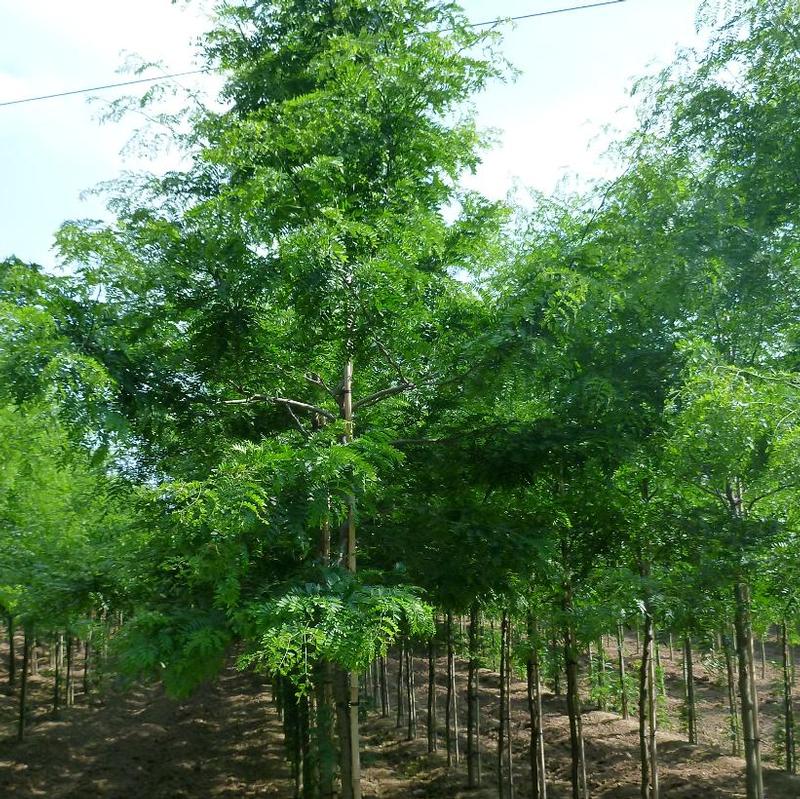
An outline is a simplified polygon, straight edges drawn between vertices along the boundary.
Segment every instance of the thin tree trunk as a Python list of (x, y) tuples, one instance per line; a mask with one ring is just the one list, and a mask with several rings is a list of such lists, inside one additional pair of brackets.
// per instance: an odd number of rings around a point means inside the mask
[(448, 731), (452, 730), (450, 734), (450, 746), (448, 750), (448, 767), (454, 763), (458, 765), (460, 761), (459, 730), (458, 719), (458, 708), (456, 684), (454, 645), (452, 631), (452, 613), (448, 612), (447, 617), (447, 669), (448, 691), (448, 706), (449, 714), (446, 720)]
[(9, 644), (8, 667), (8, 686), (13, 687), (16, 682), (16, 661), (15, 638), (15, 626), (13, 614), (7, 614), (7, 621)]
[(371, 705), (373, 710), (377, 710), (380, 700), (379, 658), (375, 658), (370, 666)]
[(796, 774), (795, 727), (790, 667), (790, 648), (786, 621), (784, 620), (781, 625), (784, 705), (784, 724), (785, 766), (787, 773)]
[[(578, 652), (571, 624), (568, 620), (564, 629), (564, 654), (567, 683), (567, 702), (569, 718), (571, 753), (571, 782), (573, 799), (588, 799), (588, 787), (586, 777), (585, 755), (582, 728), (581, 706), (579, 692)], [(563, 608), (566, 619), (570, 619), (572, 612), (571, 587), (567, 583), (564, 588)]]
[(556, 629), (554, 626), (551, 642), (550, 657), (553, 666), (553, 691), (556, 696), (561, 696), (561, 683), (560, 679), (561, 669), (561, 652), (558, 645)]
[(506, 721), (506, 672), (507, 664), (505, 656), (506, 648), (505, 644), (506, 638), (506, 631), (507, 615), (504, 609), (501, 616), (500, 639), (499, 688), (499, 707), (498, 712), (499, 722), (497, 756), (497, 781), (499, 799), (505, 799), (505, 777), (504, 768)]
[(387, 665), (387, 659), (385, 655), (381, 655), (379, 659), (380, 692), (381, 696), (381, 716), (388, 719), (390, 712), (390, 695), (388, 682)]
[(415, 681), (413, 651), (410, 641), (408, 641), (406, 647), (406, 687), (408, 714), (407, 735), (407, 740), (415, 740), (417, 733), (416, 695), (415, 688)]
[[(650, 781), (651, 777), (650, 758), (650, 752), (647, 733), (648, 723), (649, 678), (650, 668), (649, 662), (651, 658), (652, 650), (650, 644), (650, 635), (651, 627), (649, 621), (649, 614), (645, 613), (645, 644), (642, 650), (639, 678), (639, 736), (641, 769), (640, 790), (640, 799), (650, 799)], [(641, 648), (640, 640), (637, 629), (637, 649)]]
[(402, 637), (399, 642), (398, 657), (397, 659), (398, 663), (396, 679), (396, 721), (395, 725), (396, 729), (400, 729), (404, 726), (405, 712), (405, 703), (403, 697), (403, 693), (405, 654), (405, 641)]
[(746, 799), (764, 799), (763, 777), (761, 764), (760, 737), (757, 697), (754, 675), (753, 640), (750, 616), (750, 590), (746, 583), (738, 581), (734, 587), (735, 609), (735, 626), (736, 630), (740, 697), (746, 768)]
[(763, 637), (761, 637), (760, 640), (761, 677), (762, 681), (766, 679), (766, 661), (765, 642)]
[(428, 752), (431, 753), (437, 751), (436, 689), (436, 653), (435, 642), (432, 637), (428, 642), (428, 682), (427, 705), (427, 736)]
[(684, 639), (685, 674), (686, 686), (686, 696), (687, 700), (686, 707), (688, 738), (690, 744), (698, 744), (697, 733), (696, 710), (693, 664), (692, 642), (690, 636), (686, 635)]
[(506, 663), (505, 676), (506, 681), (505, 692), (505, 706), (504, 710), (506, 717), (506, 748), (508, 799), (514, 799), (515, 792), (513, 766), (513, 739), (511, 723), (511, 686), (513, 671), (513, 665), (511, 656), (512, 622), (507, 610), (506, 612), (505, 659)]
[(511, 624), (508, 610), (503, 608), (501, 620), (500, 657), (500, 679), (498, 755), (498, 794), (501, 799), (513, 799), (514, 795), (512, 746), (512, 739), (510, 709), (511, 664), (510, 654)]
[[(351, 672), (342, 685), (346, 688), (347, 712), (347, 730), (342, 730), (348, 740), (346, 744), (341, 747), (343, 755), (350, 759), (348, 764), (342, 764), (342, 799), (361, 799), (361, 777), (360, 752), (358, 676), (357, 672)], [(341, 397), (341, 413), (345, 428), (343, 443), (348, 445), (353, 439), (353, 405), (352, 400), (353, 360), (349, 356), (344, 366)], [(352, 494), (348, 499), (344, 556), (344, 564), (347, 570), (353, 574), (357, 571), (356, 547), (355, 498)], [(352, 324), (348, 321), (348, 339), (352, 330)], [(347, 349), (352, 350), (352, 341), (349, 340)]]
[(655, 631), (652, 616), (648, 614), (650, 621), (650, 642), (651, 654), (649, 658), (648, 701), (650, 771), (650, 799), (659, 799), (660, 795), (657, 741), (657, 705), (656, 682), (656, 666), (652, 651), (655, 644)]
[(546, 799), (546, 776), (542, 718), (541, 689), (538, 642), (538, 634), (537, 625), (533, 613), (529, 611), (526, 618), (529, 649), (527, 663), (527, 693), (531, 732), (530, 741), (530, 759), (531, 771), (532, 799)]
[(333, 733), (334, 727), (334, 698), (333, 669), (330, 663), (322, 662), (318, 668), (318, 678), (316, 682), (316, 691), (317, 697), (316, 710), (317, 763), (319, 775), (319, 791), (321, 799), (332, 799), (335, 795), (335, 768), (336, 752)]
[(625, 664), (624, 641), (623, 628), (622, 624), (618, 624), (617, 629), (618, 674), (622, 717), (627, 720), (629, 717), (629, 712), (628, 699), (626, 687), (626, 673)]
[(27, 719), (28, 660), (32, 635), (27, 625), (24, 627), (23, 650), (23, 656), (19, 704), (18, 725), (17, 736), (20, 741), (24, 738)]
[(445, 628), (447, 669), (446, 678), (447, 683), (445, 715), (445, 736), (448, 768), (452, 767), (454, 760), (454, 747), (452, 729), (452, 710), (454, 695), (453, 685), (452, 664), (453, 647), (452, 640), (452, 615), (450, 611), (447, 611)]
[(53, 704), (52, 711), (54, 715), (58, 714), (60, 708), (61, 690), (61, 676), (62, 666), (61, 647), (62, 637), (57, 633), (55, 647), (55, 670), (54, 681)]
[(351, 750), (352, 743), (350, 707), (351, 697), (351, 673), (343, 669), (336, 667), (335, 672), (334, 689), (339, 742), (341, 788), (342, 788), (342, 799), (355, 799), (353, 793), (355, 786), (355, 776), (352, 769), (354, 759)]
[(473, 603), (470, 609), (468, 646), (469, 654), (467, 686), (467, 752), (468, 788), (477, 788), (480, 784), (478, 773), (478, 760), (480, 756), (480, 743), (478, 717), (477, 677), (478, 667), (478, 627), (479, 623), (477, 603)]
[(72, 667), (74, 643), (74, 638), (70, 635), (66, 635), (66, 652), (65, 675), (65, 701), (66, 707), (72, 707), (74, 703), (74, 684), (73, 680)]
[(91, 650), (91, 631), (88, 632), (84, 647), (84, 663), (82, 685), (84, 697), (83, 702), (85, 702), (90, 690), (89, 673)]
[(732, 749), (732, 756), (741, 757), (741, 740), (739, 718), (739, 712), (736, 691), (736, 685), (734, 659), (735, 654), (731, 636), (723, 633), (722, 640), (726, 663), (729, 719)]

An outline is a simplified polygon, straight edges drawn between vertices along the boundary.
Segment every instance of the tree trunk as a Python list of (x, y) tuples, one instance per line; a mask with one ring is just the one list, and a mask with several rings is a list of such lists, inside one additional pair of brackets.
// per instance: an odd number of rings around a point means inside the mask
[(84, 663), (82, 683), (82, 688), (84, 696), (83, 701), (85, 703), (90, 691), (89, 671), (91, 651), (91, 631), (88, 632), (84, 647)]
[(657, 742), (657, 706), (655, 657), (653, 655), (653, 649), (655, 645), (655, 631), (652, 616), (648, 613), (650, 624), (650, 648), (648, 684), (648, 712), (649, 734), (650, 772), (650, 799), (659, 799), (660, 795)]
[(437, 751), (437, 746), (436, 691), (436, 653), (435, 642), (432, 637), (428, 642), (428, 682), (427, 705), (427, 736), (428, 752), (431, 753)]
[(766, 679), (766, 657), (764, 637), (760, 637), (760, 642), (761, 676), (762, 681)]
[(407, 734), (407, 739), (412, 740), (416, 739), (417, 731), (416, 697), (413, 651), (410, 641), (408, 641), (406, 647), (406, 688), (408, 715)]
[(527, 695), (531, 730), (530, 741), (530, 755), (532, 794), (532, 799), (546, 799), (546, 778), (541, 698), (541, 688), (537, 625), (533, 613), (529, 611), (526, 618), (529, 650), (527, 661)]
[(505, 670), (507, 665), (505, 658), (506, 613), (504, 609), (501, 616), (500, 639), (499, 687), (499, 699), (498, 718), (499, 722), (497, 756), (497, 781), (499, 799), (505, 799), (505, 779), (504, 766), (506, 723), (505, 709), (506, 705), (506, 681)]
[(478, 630), (479, 620), (477, 603), (473, 603), (470, 609), (469, 626), (469, 641), (468, 645), (469, 653), (467, 691), (467, 754), (468, 788), (477, 788), (480, 784), (478, 763), (480, 756), (480, 739), (478, 713), (478, 688), (477, 684), (478, 670)]
[(785, 767), (788, 774), (796, 774), (795, 733), (795, 728), (791, 679), (790, 658), (790, 648), (786, 620), (781, 624), (784, 707), (784, 721)]
[(567, 620), (564, 630), (564, 655), (567, 683), (567, 702), (569, 718), (571, 753), (571, 777), (572, 799), (588, 799), (588, 787), (586, 777), (585, 757), (579, 687), (578, 653), (571, 621), (572, 611), (572, 602), (571, 587), (567, 583), (564, 588), (563, 601), (563, 610)]
[(390, 712), (390, 695), (388, 682), (387, 665), (387, 659), (385, 655), (381, 655), (379, 659), (379, 673), (380, 683), (381, 705), (381, 716), (388, 719)]
[[(361, 799), (361, 776), (360, 757), (358, 673), (351, 672), (343, 682), (346, 691), (347, 729), (342, 731), (347, 739), (346, 745), (342, 742), (342, 752), (350, 761), (346, 764), (342, 763), (342, 799)], [(353, 365), (352, 357), (347, 359), (344, 368), (342, 388), (341, 414), (345, 428), (343, 443), (347, 444), (353, 441), (353, 411), (352, 399)], [(343, 564), (350, 573), (357, 573), (356, 551), (355, 497), (351, 495), (348, 499), (348, 506)], [(348, 348), (352, 348), (352, 342), (348, 342)], [(351, 326), (348, 321), (348, 335)]]
[(319, 776), (319, 792), (321, 799), (332, 799), (335, 795), (335, 768), (336, 752), (333, 733), (334, 723), (334, 701), (333, 668), (329, 662), (321, 662), (318, 667), (318, 674), (316, 682), (316, 757)]
[(61, 645), (62, 638), (60, 634), (57, 634), (55, 640), (55, 670), (54, 681), (53, 702), (52, 711), (54, 715), (58, 714), (60, 708), (61, 688), (61, 672), (62, 668)]
[(618, 624), (617, 629), (618, 676), (619, 684), (622, 717), (627, 720), (629, 717), (629, 712), (628, 699), (626, 687), (626, 678), (623, 628), (622, 624)]
[(20, 741), (24, 738), (27, 718), (27, 708), (28, 662), (32, 636), (27, 624), (24, 628), (23, 649), (23, 656), (19, 704), (18, 725), (17, 736)]
[(396, 729), (400, 729), (404, 726), (405, 712), (405, 704), (403, 694), (405, 655), (405, 641), (402, 637), (399, 642), (398, 656), (397, 661), (398, 662), (396, 680), (396, 721), (395, 725)]
[(648, 632), (651, 628), (648, 620), (650, 616), (645, 612), (645, 644), (642, 650), (638, 627), (636, 632), (637, 650), (642, 652), (642, 659), (639, 669), (639, 757), (641, 764), (640, 799), (650, 799), (650, 749), (647, 743), (647, 723), (648, 719), (647, 708), (649, 695), (648, 688), (651, 650), (648, 638)]
[(741, 757), (741, 743), (738, 702), (737, 702), (734, 658), (735, 654), (731, 636), (727, 633), (722, 635), (722, 642), (726, 663), (729, 719), (732, 749), (732, 756)]
[(458, 713), (455, 667), (455, 658), (452, 625), (452, 613), (448, 611), (446, 624), (447, 646), (447, 709), (446, 714), (448, 767), (460, 763)]
[(551, 642), (550, 653), (550, 659), (553, 665), (553, 691), (556, 696), (561, 696), (561, 682), (560, 678), (561, 670), (561, 651), (558, 645), (557, 634), (554, 626)]
[(74, 643), (74, 638), (70, 635), (66, 635), (66, 651), (65, 674), (65, 701), (66, 707), (72, 707), (74, 703), (74, 684), (72, 671), (72, 667)]
[(500, 658), (499, 736), (498, 741), (498, 794), (501, 799), (513, 799), (514, 795), (511, 722), (510, 713), (510, 700), (511, 666), (510, 651), (511, 625), (508, 611), (503, 608), (501, 620)]
[(764, 799), (763, 775), (761, 765), (760, 738), (757, 697), (754, 675), (753, 640), (750, 616), (750, 590), (746, 583), (738, 581), (734, 587), (735, 609), (735, 622), (737, 645), (739, 688), (746, 767), (746, 799)]
[(513, 735), (511, 723), (511, 687), (513, 672), (513, 664), (511, 655), (512, 627), (511, 618), (506, 610), (505, 659), (506, 663), (505, 676), (506, 681), (505, 692), (506, 738), (506, 746), (508, 799), (514, 799), (515, 790), (513, 768)]
[(13, 687), (16, 682), (16, 662), (15, 639), (15, 629), (14, 618), (12, 614), (7, 614), (7, 621), (9, 644), (8, 667), (8, 686)]
[(452, 615), (449, 610), (446, 615), (445, 631), (446, 639), (446, 660), (447, 664), (446, 673), (446, 680), (447, 684), (446, 693), (445, 722), (445, 736), (448, 768), (452, 767), (454, 761), (453, 750), (452, 722), (453, 688), (453, 683), (451, 671), (452, 654), (453, 650), (452, 643)]
[(688, 738), (690, 744), (698, 744), (697, 733), (695, 692), (694, 687), (693, 661), (692, 644), (690, 636), (686, 635), (684, 639), (685, 676), (686, 684), (686, 711)]

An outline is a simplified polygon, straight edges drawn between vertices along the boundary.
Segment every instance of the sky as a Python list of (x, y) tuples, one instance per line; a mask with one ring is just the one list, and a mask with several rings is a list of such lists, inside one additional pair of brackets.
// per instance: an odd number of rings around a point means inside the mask
[[(505, 33), (503, 51), (519, 72), (514, 81), (494, 85), (476, 100), (479, 125), (497, 131), (497, 141), (467, 185), (499, 199), (513, 187), (528, 187), (550, 194), (565, 182), (575, 186), (608, 175), (612, 167), (601, 155), (616, 131), (625, 132), (633, 127), (635, 104), (628, 94), (633, 80), (669, 64), (677, 48), (696, 45), (695, 18), (697, 0), (626, 0), (620, 4), (527, 20), (501, 28)], [(57, 259), (52, 247), (54, 233), (66, 219), (103, 217), (104, 208), (98, 197), (81, 198), (82, 193), (126, 169), (175, 167), (177, 155), (164, 153), (151, 166), (132, 154), (120, 154), (142, 120), (134, 115), (118, 123), (100, 123), (99, 117), (109, 101), (140, 87), (96, 92), (94, 102), (81, 95), (0, 108), (0, 258), (12, 255), (55, 269)], [(130, 53), (161, 64), (166, 73), (197, 68), (194, 41), (209, 25), (201, 2), (147, 0), (0, 0), (0, 101), (105, 84), (132, 77), (118, 73)], [(583, 4), (591, 0), (461, 0), (466, 13), (475, 22)], [(207, 77), (181, 78), (183, 86), (215, 92)]]

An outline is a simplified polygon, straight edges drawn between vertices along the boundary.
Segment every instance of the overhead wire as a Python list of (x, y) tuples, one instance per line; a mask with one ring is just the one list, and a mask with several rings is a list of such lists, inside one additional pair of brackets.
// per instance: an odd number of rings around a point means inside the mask
[[(146, 83), (154, 83), (187, 76), (203, 73), (205, 69), (194, 69), (185, 71), (135, 79), (37, 96), (21, 98), (12, 100), (0, 101), (0, 107), (5, 107), (71, 96)], [(615, 5), (626, 2), (628, 0), (599, 0), (598, 2), (559, 8), (472, 23), (468, 23), (466, 27), (485, 27), (519, 21), (526, 21), (531, 19)]]

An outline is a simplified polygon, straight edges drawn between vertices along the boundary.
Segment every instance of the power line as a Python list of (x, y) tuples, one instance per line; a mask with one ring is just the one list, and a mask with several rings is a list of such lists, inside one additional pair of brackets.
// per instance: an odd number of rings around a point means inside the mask
[(190, 75), (197, 74), (204, 71), (201, 69), (194, 70), (149, 77), (79, 89), (39, 96), (0, 102), (0, 107), (51, 99), (120, 87), (128, 86), (137, 84), (150, 83)]
[(549, 16), (571, 12), (591, 9), (618, 4), (625, 2), (627, 0), (602, 0), (599, 2), (595, 2), (587, 4), (571, 6), (514, 16), (474, 23), (470, 23), (468, 27), (483, 27), (497, 24), (501, 24), (505, 22), (529, 20), (535, 18)]
[[(53, 99), (139, 84), (158, 82), (202, 73), (204, 69), (196, 69), (187, 71), (125, 81), (31, 97), (0, 102), (0, 107), (10, 106)], [(627, 0), (603, 0), (592, 3), (560, 8), (479, 22), (469, 23), (467, 27), (484, 27), (517, 21), (525, 21), (535, 18), (603, 7), (623, 3)]]

